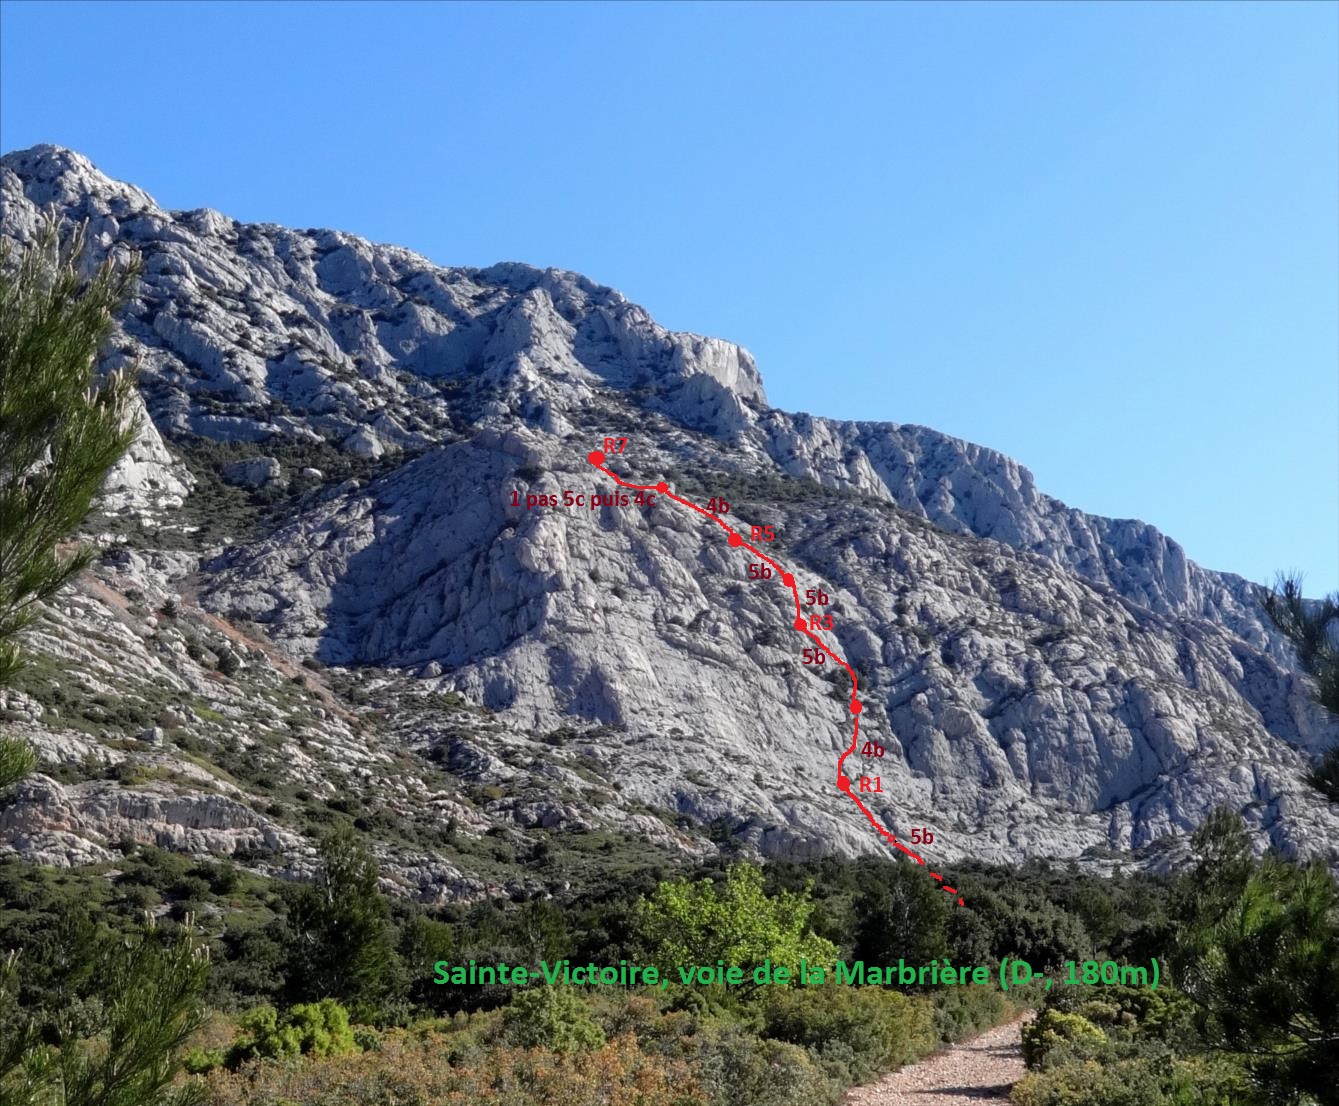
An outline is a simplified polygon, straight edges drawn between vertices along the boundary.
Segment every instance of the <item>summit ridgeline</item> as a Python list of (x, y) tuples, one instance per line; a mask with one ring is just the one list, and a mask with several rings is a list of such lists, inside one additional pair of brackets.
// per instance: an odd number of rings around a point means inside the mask
[(1201, 568), (1148, 524), (1089, 516), (1042, 494), (1015, 460), (919, 426), (833, 420), (770, 408), (754, 358), (731, 342), (667, 330), (618, 293), (577, 274), (515, 263), (456, 269), (342, 232), (239, 223), (210, 209), (171, 213), (68, 150), (43, 145), (0, 160), (3, 237), (27, 242), (49, 207), (70, 227), (83, 223), (96, 253), (136, 249), (144, 274), (105, 354), (107, 368), (138, 362), (144, 424), (140, 439), (111, 476), (91, 533), (105, 553), (79, 589), (54, 602), (30, 640), (36, 660), (0, 709), (44, 760), (0, 816), (1, 840), (25, 855), (59, 864), (106, 858), (125, 835), (195, 852), (241, 852), (269, 870), (309, 870), (312, 846), (298, 812), (315, 800), (344, 804), (381, 836), (384, 862), (405, 893), (427, 899), (466, 898), (527, 881), (478, 846), (489, 835), (519, 856), (546, 834), (577, 828), (699, 854), (726, 843), (774, 857), (890, 849), (833, 780), (852, 733), (852, 681), (834, 663), (806, 662), (789, 599), (703, 519), (669, 501), (606, 502), (616, 486), (586, 459), (607, 438), (626, 442), (609, 469), (630, 485), (667, 488), (750, 530), (771, 530), (767, 553), (824, 596), (822, 640), (859, 681), (859, 737), (879, 750), (877, 766), (847, 761), (844, 779), (878, 775), (879, 789), (857, 797), (899, 841), (931, 832), (935, 864), (967, 857), (1173, 864), (1188, 832), (1218, 803), (1243, 811), (1260, 847), (1335, 859), (1339, 817), (1301, 781), (1311, 756), (1334, 739), (1246, 580)]

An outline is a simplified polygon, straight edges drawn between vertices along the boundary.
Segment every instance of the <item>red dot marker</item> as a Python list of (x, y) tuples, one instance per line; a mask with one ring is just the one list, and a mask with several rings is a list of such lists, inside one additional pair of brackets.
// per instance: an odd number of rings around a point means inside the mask
[[(851, 798), (873, 824), (878, 833), (919, 865), (925, 866), (926, 860), (900, 844), (896, 836), (880, 825), (873, 815), (862, 805), (860, 799), (856, 798), (852, 779), (845, 775), (839, 763), (837, 785), (839, 791)], [(863, 710), (863, 703), (855, 697), (855, 674), (839, 657), (824, 647), (824, 652), (832, 657), (852, 675), (853, 696), (849, 704), (850, 713), (858, 716)], [(764, 557), (764, 561), (775, 568), (783, 585), (795, 591), (796, 586), (793, 574), (781, 570), (780, 566)], [(794, 624), (796, 630), (807, 633), (822, 645), (817, 636), (812, 634), (804, 616), (798, 613), (798, 592), (796, 592), (797, 614)], [(732, 548), (746, 545), (741, 534), (726, 527), (728, 543)], [(588, 462), (597, 467), (602, 467), (606, 459), (605, 453), (595, 449), (588, 454)], [(669, 493), (668, 482), (662, 480), (655, 485), (656, 492)], [(954, 896), (958, 896), (957, 889), (944, 885), (943, 890)], [(936, 873), (930, 873), (938, 881), (943, 882), (943, 877)], [(965, 905), (963, 897), (956, 897), (957, 905)], [(627, 487), (637, 487), (625, 483), (615, 476), (615, 480)], [(855, 751), (854, 744), (841, 759)], [(708, 514), (700, 508), (696, 508), (700, 513)], [(688, 503), (675, 497), (680, 502)], [(695, 504), (687, 503), (692, 508)]]

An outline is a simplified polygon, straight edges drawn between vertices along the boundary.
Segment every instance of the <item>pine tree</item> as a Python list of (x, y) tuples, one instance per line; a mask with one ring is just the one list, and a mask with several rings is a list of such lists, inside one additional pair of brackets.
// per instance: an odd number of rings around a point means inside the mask
[[(1273, 621), (1294, 647), (1302, 670), (1315, 680), (1315, 701), (1334, 715), (1339, 716), (1339, 593), (1313, 603), (1303, 599), (1300, 578), (1294, 575), (1283, 575), (1273, 590), (1263, 595), (1263, 605)], [(1309, 781), (1333, 801), (1339, 802), (1339, 747), (1329, 749), (1309, 775)]]
[(1339, 715), (1339, 594), (1314, 602), (1308, 602), (1302, 598), (1300, 577), (1286, 574), (1280, 578), (1275, 588), (1264, 596), (1265, 609), (1280, 630), (1294, 646), (1302, 669), (1316, 680), (1316, 701), (1332, 713)]
[(383, 1005), (404, 986), (402, 964), (395, 950), (388, 901), (378, 888), (379, 870), (375, 860), (347, 826), (340, 826), (324, 836), (319, 844), (323, 870), (313, 883), (296, 886), (289, 891), (290, 979), (296, 982), (294, 997), (309, 1000), (336, 998), (347, 1004), (361, 1020), (373, 1020), (381, 1015)]
[(1239, 1056), (1270, 1103), (1334, 1102), (1335, 1057), (1339, 1055), (1339, 885), (1319, 861), (1302, 867), (1270, 856), (1256, 863), (1244, 849), (1245, 835), (1239, 817), (1219, 812), (1213, 825), (1195, 836), (1201, 862), (1189, 880), (1195, 887), (1181, 896), (1188, 904), (1178, 936), (1175, 965), (1180, 988), (1200, 1006), (1203, 1033), (1212, 1048)]
[(134, 386), (133, 373), (121, 372), (96, 380), (95, 357), (111, 329), (113, 314), (125, 301), (139, 272), (138, 259), (104, 261), (90, 277), (81, 275), (87, 259), (82, 229), (63, 239), (53, 217), (41, 226), (36, 240), (13, 257), (8, 247), (0, 243), (0, 685), (8, 681), (21, 664), (15, 636), (36, 616), (36, 604), (50, 597), (88, 564), (93, 552), (88, 546), (61, 547), (84, 518), (104, 478), (135, 437), (136, 425), (128, 416)]
[(949, 899), (920, 870), (909, 863), (891, 861), (869, 863), (870, 878), (854, 898), (855, 932), (853, 957), (873, 964), (884, 965), (903, 959), (910, 963), (929, 963), (931, 959), (958, 952), (948, 944)]
[(25, 744), (17, 739), (5, 737), (0, 739), (0, 791), (4, 790), (27, 774), (35, 764), (35, 756)]
[[(0, 967), (0, 1011), (4, 1012), (5, 1044), (0, 1049), (0, 1101), (17, 1106), (187, 1106), (200, 1100), (202, 1088), (196, 1083), (177, 1084), (182, 1047), (204, 1023), (203, 993), (209, 969), (207, 950), (189, 923), (175, 938), (166, 940), (151, 926), (131, 941), (92, 943), (82, 951), (92, 970), (91, 986), (99, 1001), (81, 1006), (77, 1017), (69, 1007), (26, 1013), (12, 1008), (18, 983), (13, 954)], [(49, 1014), (55, 1023), (45, 1027), (54, 1037), (52, 1044), (44, 1041), (41, 1026)]]
[[(82, 229), (62, 240), (53, 216), (43, 223), (34, 242), (13, 255), (7, 243), (0, 242), (0, 687), (9, 682), (22, 664), (15, 636), (36, 616), (37, 604), (51, 596), (88, 564), (93, 551), (88, 546), (61, 547), (84, 518), (108, 471), (132, 441), (137, 428), (127, 414), (135, 382), (131, 373), (116, 373), (95, 382), (95, 358), (110, 329), (113, 313), (125, 302), (139, 270), (138, 259), (107, 260), (89, 277), (81, 275), (87, 260)], [(14, 738), (0, 738), (0, 790), (17, 781), (34, 766), (31, 750)]]

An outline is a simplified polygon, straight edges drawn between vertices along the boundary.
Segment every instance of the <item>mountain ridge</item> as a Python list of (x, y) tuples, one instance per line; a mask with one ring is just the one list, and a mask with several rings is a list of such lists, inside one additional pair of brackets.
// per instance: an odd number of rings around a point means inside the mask
[[(188, 579), (203, 616), (256, 626), (296, 662), (373, 671), (404, 699), (455, 695), (513, 726), (533, 763), (524, 787), (543, 793), (547, 735), (575, 725), (608, 784), (621, 783), (621, 825), (649, 810), (683, 823), (660, 840), (690, 829), (774, 856), (874, 849), (832, 783), (842, 721), (827, 682), (800, 671), (781, 602), (742, 579), (741, 564), (686, 522), (661, 512), (511, 508), (508, 496), (591, 489), (585, 454), (609, 434), (631, 439), (618, 471), (641, 484), (667, 478), (685, 491), (727, 489), (739, 522), (773, 524), (795, 574), (832, 595), (842, 655), (869, 671), (871, 730), (886, 737), (889, 826), (914, 818), (936, 826), (944, 857), (1081, 856), (1171, 846), (1218, 800), (1249, 812), (1264, 844), (1333, 857), (1339, 822), (1297, 779), (1335, 730), (1316, 710), (1247, 580), (1196, 566), (1176, 542), (1141, 521), (1092, 517), (1038, 491), (1030, 471), (1003, 454), (922, 427), (785, 413), (769, 406), (754, 358), (728, 341), (664, 329), (618, 293), (577, 274), (507, 262), (484, 269), (440, 267), (409, 251), (341, 233), (237, 223), (211, 210), (165, 213), (142, 190), (107, 180), (77, 153), (42, 146), (0, 158), (4, 236), (25, 241), (48, 203), (66, 223), (87, 220), (95, 251), (132, 247), (146, 258), (142, 284), (119, 322), (105, 365), (140, 361), (145, 431), (108, 486), (102, 522), (114, 551), (133, 520), (146, 547), (136, 589), (174, 595)], [(433, 749), (441, 723), (425, 717), (407, 728), (371, 723), (387, 750)], [(505, 789), (474, 812), (521, 839), (533, 829)], [(480, 778), (514, 782), (478, 749), (455, 756)], [(555, 830), (598, 814), (582, 801), (550, 817)], [(618, 644), (619, 664), (591, 656), (594, 639)], [(236, 525), (219, 523), (220, 505), (237, 510)], [(687, 594), (690, 619), (668, 597)]]

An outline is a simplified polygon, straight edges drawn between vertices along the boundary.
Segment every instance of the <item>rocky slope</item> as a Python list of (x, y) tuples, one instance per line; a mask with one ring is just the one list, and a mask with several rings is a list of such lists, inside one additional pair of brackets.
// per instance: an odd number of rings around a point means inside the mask
[[(834, 785), (836, 756), (849, 740), (848, 687), (828, 666), (804, 666), (788, 597), (777, 581), (747, 577), (748, 556), (725, 545), (719, 528), (673, 503), (562, 506), (563, 498), (614, 490), (584, 459), (605, 437), (628, 439), (609, 465), (640, 484), (662, 480), (698, 502), (727, 498), (733, 525), (774, 527), (768, 553), (831, 600), (829, 643), (862, 673), (862, 732), (887, 750), (867, 765), (884, 789), (872, 805), (895, 831), (931, 827), (934, 856), (1172, 859), (1182, 835), (1219, 801), (1245, 811), (1263, 846), (1338, 858), (1339, 819), (1299, 782), (1309, 757), (1334, 739), (1243, 579), (1197, 567), (1175, 542), (1140, 522), (1090, 517), (1040, 493), (1016, 461), (924, 428), (793, 415), (769, 407), (753, 358), (729, 342), (667, 331), (617, 293), (574, 274), (513, 264), (461, 270), (338, 232), (240, 224), (211, 210), (169, 213), (67, 150), (40, 146), (2, 159), (3, 234), (28, 239), (45, 207), (87, 228), (98, 251), (139, 250), (145, 275), (107, 353), (108, 366), (138, 359), (146, 417), (140, 442), (111, 479), (95, 528), (108, 554), (79, 594), (51, 609), (34, 644), (46, 659), (7, 709), (52, 765), (0, 817), (9, 845), (46, 860), (84, 860), (121, 835), (154, 835), (175, 847), (234, 852), (300, 871), (326, 801), (355, 803), (410, 893), (451, 898), (505, 885), (507, 860), (594, 835), (696, 851), (727, 841), (771, 855), (874, 850), (880, 842)], [(117, 730), (82, 712), (77, 730), (50, 716), (62, 693), (81, 711), (97, 698), (148, 703)]]

